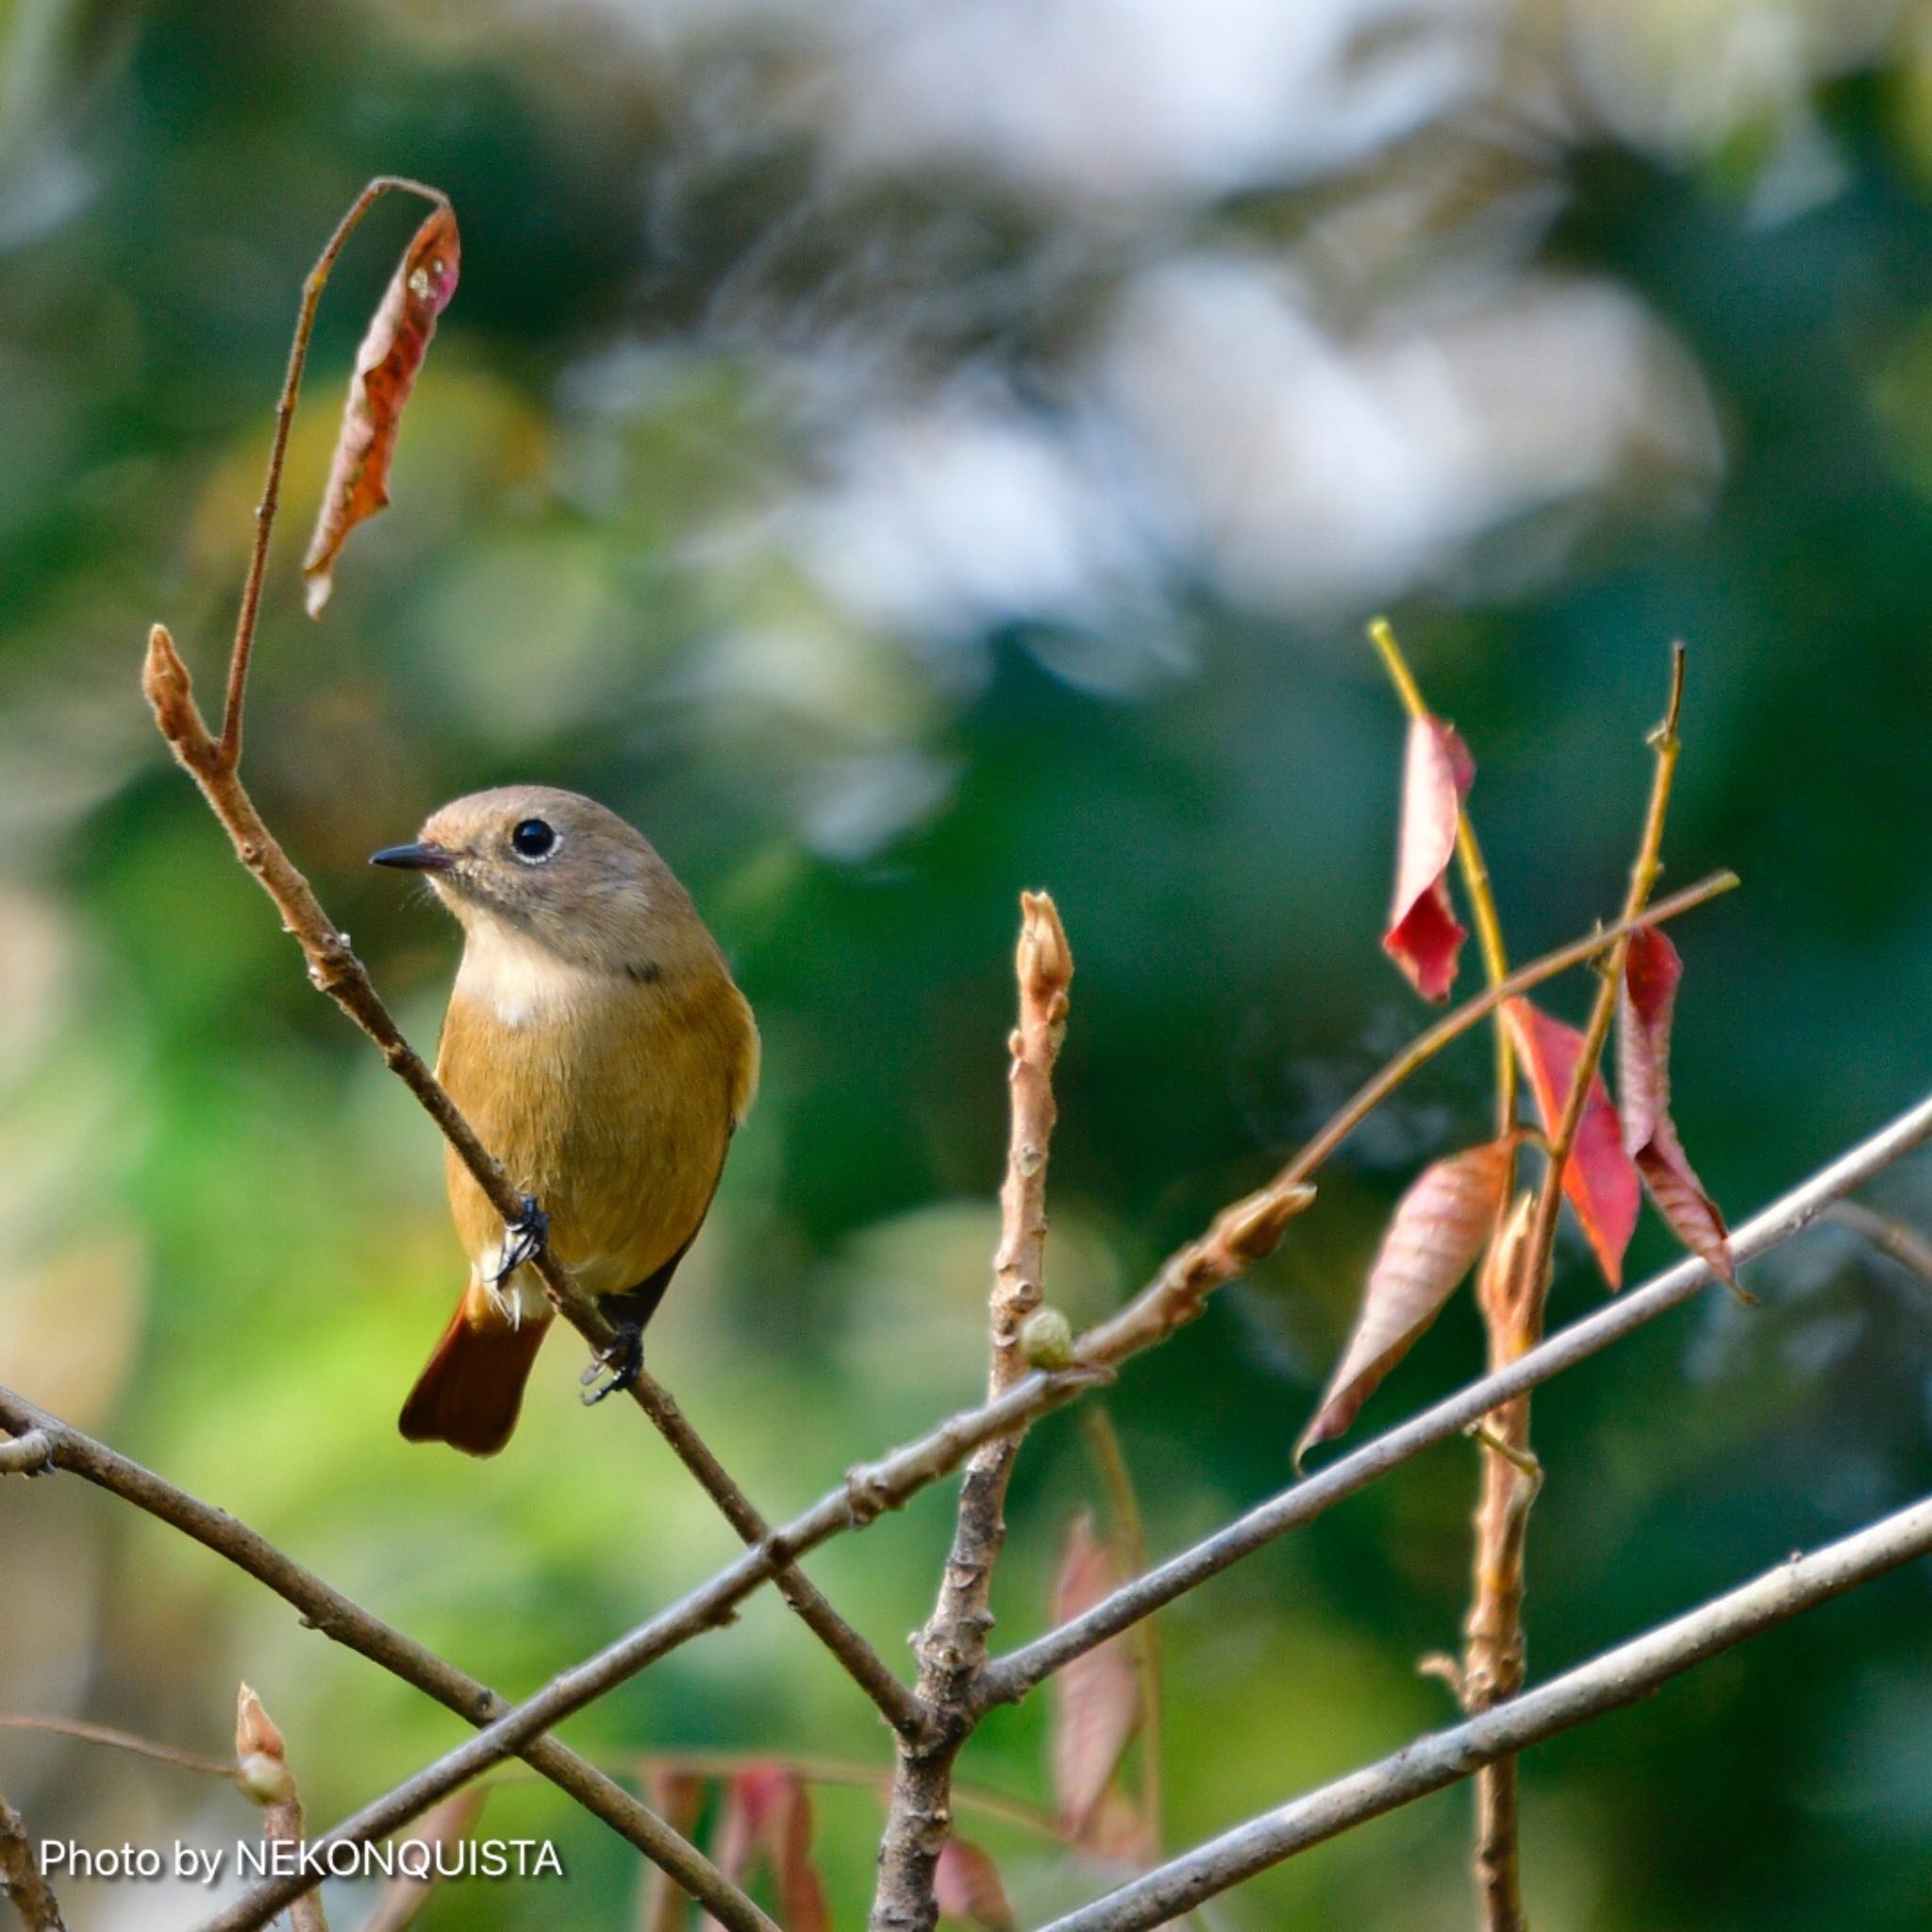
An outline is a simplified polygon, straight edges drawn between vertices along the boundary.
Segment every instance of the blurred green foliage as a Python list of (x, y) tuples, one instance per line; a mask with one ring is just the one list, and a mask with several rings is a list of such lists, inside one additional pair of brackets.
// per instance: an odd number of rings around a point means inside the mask
[[(1383, 604), (1480, 765), (1473, 804), (1519, 955), (1580, 931), (1618, 899), (1674, 634), (1692, 647), (1670, 877), (1732, 864), (1746, 890), (1684, 924), (1677, 1117), (1707, 1184), (1740, 1214), (1910, 1100), (1924, 1081), (1932, 876), (1925, 865), (1932, 460), (1932, 70), (1918, 12), (1886, 6), (1211, 8), (573, 4), (0, 4), (0, 1090), (11, 1262), (0, 1286), (0, 1376), (245, 1519), (372, 1607), (515, 1695), (708, 1574), (731, 1538), (634, 1417), (577, 1407), (571, 1347), (552, 1342), (513, 1448), (486, 1466), (400, 1442), (392, 1415), (458, 1283), (430, 1128), (324, 1001), (149, 727), (135, 679), (147, 624), (165, 617), (207, 686), (217, 676), (300, 277), (363, 178), (396, 170), (447, 188), (465, 225), (465, 273), (402, 436), (392, 511), (352, 541), (325, 624), (304, 621), (293, 570), (356, 340), (413, 216), (372, 216), (325, 299), (257, 662), (250, 781), (419, 1041), (432, 1040), (456, 937), (362, 859), (458, 791), (525, 776), (589, 790), (650, 831), (724, 940), (765, 1028), (767, 1081), (710, 1225), (653, 1332), (654, 1364), (763, 1507), (779, 1515), (978, 1388), (1018, 888), (1054, 891), (1079, 961), (1053, 1172), (1052, 1296), (1081, 1318), (1111, 1307), (1421, 1022), (1374, 944), (1388, 882), (1402, 722), (1359, 627)], [(1543, 1673), (1924, 1489), (1932, 1474), (1932, 1304), (1926, 1286), (1827, 1228), (1757, 1270), (1755, 1316), (1713, 1296), (1541, 1396), (1529, 1627)], [(1533, 1757), (1524, 1774), (1531, 1916), (1552, 1929), (1920, 1927), (1932, 1842), (1932, 1679), (1924, 1571), (1888, 1581)], [(334, 1819), (456, 1739), (453, 1718), (338, 1649), (205, 1553), (74, 1482), (0, 1491), (7, 1604), (0, 1707), (61, 1711), (219, 1751), (242, 1674), (285, 1729), (313, 1820)], [(1447, 1710), (1413, 1660), (1457, 1640), (1474, 1464), (1439, 1451), (1167, 1614), (1169, 1835), (1176, 1847), (1394, 1745)], [(1370, 1124), (1279, 1257), (1108, 1394), (1158, 1552), (1280, 1486), (1388, 1207), (1416, 1164), (1480, 1131), (1489, 1049), (1473, 1041)], [(873, 1714), (770, 1597), (568, 1727), (614, 1768), (684, 1747), (887, 1760)], [(1441, 1797), (1295, 1861), (1224, 1905), (1214, 1924), (1418, 1931), (1461, 1924), (1465, 1797)], [(8, 1733), (0, 1783), (43, 1837), (230, 1841), (252, 1824), (236, 1795), (134, 1758)], [(625, 1849), (541, 1787), (508, 1784), (486, 1825), (558, 1836), (571, 1886), (454, 1888), (431, 1925), (625, 1924), (639, 1875)], [(928, 1606), (949, 1501), (937, 1492), (809, 1567), (892, 1657)], [(998, 1636), (1039, 1626), (1060, 1529), (1097, 1482), (1074, 1424), (1054, 1420), (1022, 1458)], [(826, 1790), (820, 1835), (841, 1924), (859, 1922), (876, 1828), (870, 1796)], [(1373, 1428), (1471, 1373), (1481, 1340), (1457, 1305), (1369, 1409)], [(967, 1757), (969, 1780), (1043, 1801), (1043, 1709), (998, 1716)], [(1023, 1832), (986, 1826), (1026, 1915), (1098, 1884)], [(192, 1924), (199, 1900), (74, 1888), (75, 1925)], [(1924, 1164), (1874, 1194), (1924, 1222)], [(1568, 1245), (1557, 1319), (1600, 1291)], [(1671, 1254), (1652, 1218), (1633, 1264)]]

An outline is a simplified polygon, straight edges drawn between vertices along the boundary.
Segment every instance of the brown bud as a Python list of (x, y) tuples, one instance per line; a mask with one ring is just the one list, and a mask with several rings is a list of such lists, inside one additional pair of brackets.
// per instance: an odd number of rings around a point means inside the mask
[(295, 1782), (287, 1763), (284, 1740), (253, 1689), (244, 1683), (238, 1690), (236, 1729), (237, 1782), (244, 1793), (265, 1807), (287, 1802), (295, 1795)]
[(1250, 1264), (1272, 1253), (1281, 1241), (1289, 1222), (1312, 1203), (1317, 1191), (1311, 1184), (1298, 1183), (1288, 1187), (1271, 1186), (1231, 1206), (1219, 1219), (1218, 1231), (1221, 1243), (1242, 1261)]
[(1023, 924), (1015, 969), (1026, 998), (1050, 1004), (1057, 995), (1063, 994), (1073, 975), (1074, 966), (1069, 941), (1050, 894), (1022, 892)]

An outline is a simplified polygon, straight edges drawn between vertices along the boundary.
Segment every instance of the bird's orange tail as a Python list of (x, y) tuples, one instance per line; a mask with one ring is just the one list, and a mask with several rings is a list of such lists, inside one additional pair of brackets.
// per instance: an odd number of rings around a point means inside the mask
[(513, 1431), (526, 1381), (549, 1322), (540, 1319), (511, 1324), (489, 1301), (473, 1291), (465, 1296), (403, 1407), (398, 1423), (403, 1437), (412, 1441), (441, 1441), (472, 1456), (488, 1457), (501, 1450)]

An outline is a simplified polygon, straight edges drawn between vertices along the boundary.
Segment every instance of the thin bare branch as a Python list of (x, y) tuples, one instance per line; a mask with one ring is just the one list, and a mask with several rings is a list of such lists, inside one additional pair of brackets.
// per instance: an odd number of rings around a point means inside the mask
[[(962, 1480), (953, 1540), (934, 1611), (914, 1643), (919, 1662), (918, 1695), (930, 1719), (922, 1733), (900, 1735), (871, 1922), (876, 1932), (929, 1932), (938, 1916), (933, 1875), (951, 1827), (954, 1760), (976, 1721), (975, 1680), (986, 1660), (992, 1571), (1005, 1541), (1004, 1503), (1021, 1438), (1017, 1433), (993, 1440), (973, 1454)], [(1045, 1183), (1056, 1108), (1051, 1078), (1065, 1033), (1073, 960), (1066, 935), (1049, 895), (1022, 894), (1022, 928), (1016, 954), (1019, 1018), (1009, 1044), (1010, 1127), (991, 1307), (990, 1397), (996, 1399), (1026, 1377), (1019, 1333), (1026, 1317), (1041, 1305), (1046, 1229)]]
[(35, 1858), (28, 1832), (20, 1815), (5, 1798), (0, 1796), (0, 1890), (10, 1901), (26, 1932), (66, 1932), (58, 1901)]
[[(391, 188), (418, 193), (441, 208), (450, 205), (441, 191), (398, 177), (372, 179), (342, 219), (307, 279), (277, 413), (265, 488), (257, 510), (255, 541), (230, 657), (223, 728), (219, 741), (210, 734), (195, 702), (189, 672), (164, 625), (152, 628), (142, 683), (160, 731), (228, 834), (242, 861), (267, 891), (307, 958), (309, 978), (366, 1033), (418, 1099), (507, 1224), (523, 1219), (522, 1198), (390, 1016), (360, 961), (264, 823), (239, 776), (245, 688), (288, 438), (316, 311), (330, 269), (370, 205)], [(776, 1579), (781, 1593), (897, 1729), (917, 1728), (922, 1715), (911, 1694), (869, 1644), (802, 1574), (791, 1571)], [(757, 1545), (769, 1526), (655, 1378), (640, 1372), (629, 1392), (747, 1544)], [(554, 1256), (541, 1248), (531, 1262), (553, 1304), (599, 1355), (608, 1353), (617, 1337), (592, 1299), (582, 1292)]]
[[(1430, 1446), (1459, 1435), (1497, 1407), (1591, 1357), (1709, 1286), (1716, 1278), (1702, 1259), (1690, 1257), (1554, 1335), (1534, 1349), (1259, 1505), (1231, 1524), (1135, 1579), (1082, 1616), (991, 1663), (980, 1682), (989, 1703), (1016, 1701), (1060, 1667), (1348, 1496)], [(1932, 1095), (1793, 1188), (1732, 1233), (1733, 1255), (1740, 1263), (1762, 1255), (1806, 1228), (1843, 1196), (1932, 1139)]]
[(1649, 908), (1639, 921), (1620, 921), (1540, 958), (1465, 1003), (1421, 1034), (1357, 1091), (1268, 1185), (1224, 1210), (1205, 1235), (1179, 1250), (1125, 1307), (1081, 1337), (1076, 1353), (1079, 1362), (1094, 1367), (1110, 1366), (1199, 1315), (1210, 1291), (1243, 1274), (1276, 1244), (1289, 1220), (1311, 1200), (1310, 1177), (1372, 1112), (1422, 1066), (1508, 1000), (1577, 965), (1598, 958), (1641, 924), (1660, 924), (1738, 886), (1736, 874), (1720, 871)]
[[(143, 684), (159, 728), (227, 832), (242, 863), (265, 889), (307, 958), (310, 983), (332, 998), (379, 1049), (388, 1066), (405, 1082), (507, 1224), (521, 1220), (524, 1201), (430, 1071), (404, 1038), (345, 938), (327, 917), (308, 882), (270, 832), (221, 745), (208, 733), (194, 700), (189, 673), (164, 625), (152, 631)], [(896, 1727), (916, 1727), (920, 1715), (910, 1692), (865, 1641), (802, 1574), (790, 1571), (778, 1580), (781, 1592)], [(686, 1419), (669, 1391), (647, 1372), (641, 1372), (628, 1390), (632, 1397), (748, 1545), (763, 1541), (769, 1525)], [(607, 1353), (617, 1339), (614, 1328), (548, 1248), (541, 1248), (531, 1262), (554, 1306), (597, 1354)]]
[(37, 1714), (0, 1713), (0, 1728), (60, 1736), (125, 1752), (200, 1774), (232, 1777), (238, 1769), (235, 1760), (189, 1752), (160, 1741), (113, 1728), (75, 1720)]
[[(862, 1526), (956, 1468), (977, 1447), (1067, 1405), (1111, 1374), (1115, 1362), (1158, 1340), (1199, 1309), (1197, 1298), (1216, 1283), (1200, 1277), (1197, 1257), (1210, 1247), (1232, 1259), (1218, 1279), (1232, 1278), (1253, 1256), (1235, 1244), (1258, 1224), (1257, 1201), (1273, 1212), (1279, 1182), (1224, 1213), (1208, 1235), (1178, 1252), (1120, 1315), (1088, 1332), (1100, 1360), (1090, 1365), (1083, 1345), (1071, 1368), (1031, 1374), (989, 1404), (961, 1413), (875, 1462), (853, 1467), (844, 1482), (702, 1586), (538, 1692), (488, 1728), (337, 1826), (329, 1838), (360, 1842), (394, 1830), (441, 1797), (511, 1755), (520, 1755), (523, 1744), (704, 1631), (728, 1622), (737, 1606), (779, 1568), (843, 1531)], [(1480, 1020), (1500, 1000), (1596, 956), (1623, 929), (1614, 925), (1546, 956), (1438, 1023), (1343, 1109), (1350, 1128), (1399, 1082), (1392, 1070), (1410, 1068)], [(263, 1924), (288, 1895), (273, 1882), (249, 1894), (220, 1925), (228, 1932)], [(1734, 875), (1721, 873), (1649, 908), (1652, 922), (1686, 911), (1737, 884)], [(1478, 1386), (1479, 1399), (1442, 1433), (1460, 1429), (1515, 1391), (1505, 1376)], [(1296, 1159), (1295, 1168), (1307, 1172), (1317, 1148), (1324, 1158), (1346, 1135), (1331, 1126)], [(1299, 1495), (1333, 1474), (1326, 1471), (1293, 1492)]]
[[(472, 1724), (486, 1724), (510, 1708), (497, 1693), (365, 1610), (226, 1512), (214, 1508), (0, 1386), (0, 1424), (17, 1440), (32, 1431), (47, 1442), (54, 1467), (73, 1473), (180, 1530), (263, 1583), (297, 1609), (310, 1626), (413, 1685)], [(677, 1873), (689, 1890), (709, 1886), (730, 1911), (730, 1889), (706, 1859), (623, 1788), (558, 1740), (532, 1734), (515, 1753), (654, 1860)]]
[[(297, 1780), (289, 1763), (283, 1738), (253, 1689), (243, 1682), (238, 1691), (235, 1740), (238, 1782), (243, 1791), (263, 1807), (263, 1837), (269, 1843), (299, 1848), (304, 1840), (304, 1814)], [(290, 1903), (290, 1932), (329, 1932), (319, 1890), (312, 1885)]]
[(1842, 1203), (1832, 1210), (1832, 1219), (1860, 1236), (1867, 1243), (1927, 1283), (1932, 1281), (1932, 1241), (1905, 1222), (1855, 1203)]
[(450, 205), (441, 190), (399, 176), (379, 176), (371, 180), (347, 210), (307, 277), (276, 414), (264, 486), (255, 512), (255, 535), (232, 647), (219, 754), (230, 768), (239, 763), (246, 681), (289, 437), (320, 298), (334, 265), (357, 226), (376, 200), (391, 191), (413, 193), (442, 208)]
[[(1526, 1674), (1526, 1641), (1523, 1617), (1528, 1519), (1541, 1481), (1525, 1475), (1524, 1465), (1531, 1457), (1529, 1400), (1526, 1394), (1505, 1406), (1489, 1422), (1499, 1442), (1482, 1456), (1482, 1488), (1476, 1510), (1471, 1605), (1460, 1680), (1464, 1708), (1479, 1712), (1517, 1693)], [(1609, 1034), (1629, 939), (1618, 939), (1600, 964), (1601, 977), (1559, 1121), (1548, 1141), (1547, 1164), (1520, 1253), (1491, 1250), (1503, 1266), (1491, 1277), (1494, 1291), (1482, 1297), (1491, 1368), (1501, 1367), (1541, 1341), (1565, 1169), (1574, 1151), (1595, 1074)], [(1483, 1932), (1524, 1932), (1517, 1776), (1514, 1761), (1505, 1757), (1479, 1773), (1473, 1867)], [(1641, 915), (1661, 866), (1662, 838), (1681, 742), (1678, 731), (1685, 678), (1686, 649), (1674, 645), (1666, 716), (1649, 739), (1657, 756), (1654, 778), (1624, 909), (1625, 923)]]
[(1300, 1851), (1470, 1775), (1479, 1768), (1641, 1699), (1671, 1679), (1728, 1648), (1932, 1552), (1932, 1498), (1927, 1498), (1811, 1555), (1793, 1557), (1748, 1583), (1463, 1724), (1425, 1736), (1378, 1762), (1224, 1834), (1047, 1926), (1044, 1932), (1145, 1932)]

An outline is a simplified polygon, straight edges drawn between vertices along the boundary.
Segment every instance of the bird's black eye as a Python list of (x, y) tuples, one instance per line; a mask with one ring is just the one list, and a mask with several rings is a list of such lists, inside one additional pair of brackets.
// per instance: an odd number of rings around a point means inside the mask
[(541, 819), (530, 818), (517, 824), (510, 834), (510, 843), (516, 855), (525, 860), (539, 861), (548, 857), (556, 843), (557, 836), (553, 827)]

